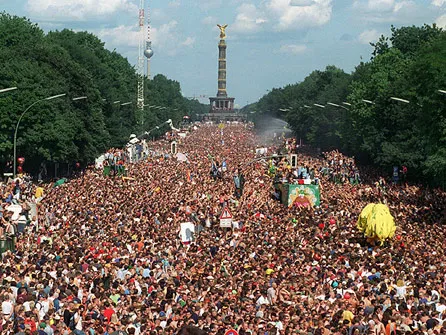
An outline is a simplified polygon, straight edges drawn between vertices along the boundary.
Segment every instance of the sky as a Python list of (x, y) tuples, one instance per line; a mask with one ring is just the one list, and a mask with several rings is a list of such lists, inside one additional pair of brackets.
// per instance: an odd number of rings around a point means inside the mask
[[(350, 73), (361, 60), (369, 61), (372, 50), (370, 43), (376, 41), (381, 34), (389, 36), (391, 24), (397, 27), (437, 23), (441, 27), (446, 27), (446, 0), (219, 0), (145, 0), (145, 7), (150, 9), (151, 28), (150, 33), (154, 55), (151, 60), (151, 76), (160, 73), (180, 82), (183, 95), (187, 97), (199, 97), (201, 102), (208, 103), (208, 97), (217, 94), (217, 67), (219, 31), (216, 24), (227, 24), (227, 89), (229, 96), (234, 97), (239, 107), (256, 101), (272, 89), (301, 81), (314, 70), (322, 70), (328, 65), (335, 65)], [(0, 0), (0, 9), (12, 14), (26, 17), (39, 24), (44, 31), (67, 29), (92, 32), (103, 40), (109, 50), (115, 49), (134, 65), (137, 61), (139, 36), (138, 15), (140, 0)]]

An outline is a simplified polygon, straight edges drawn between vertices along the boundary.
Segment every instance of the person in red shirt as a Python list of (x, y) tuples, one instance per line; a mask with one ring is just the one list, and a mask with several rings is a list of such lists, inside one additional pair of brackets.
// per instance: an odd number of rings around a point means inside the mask
[(113, 308), (111, 307), (109, 302), (108, 301), (103, 305), (105, 305), (105, 309), (103, 310), (102, 315), (106, 318), (109, 323), (110, 321), (112, 316), (115, 312)]
[(34, 316), (33, 315), (32, 317), (30, 312), (27, 312), (25, 313), (26, 317), (24, 321), (25, 327), (28, 326), (29, 326), (30, 330), (32, 334), (37, 331), (37, 324)]

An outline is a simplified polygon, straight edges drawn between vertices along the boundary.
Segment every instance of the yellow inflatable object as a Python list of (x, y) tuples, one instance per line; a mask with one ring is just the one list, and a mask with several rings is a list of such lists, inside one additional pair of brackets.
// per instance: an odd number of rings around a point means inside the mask
[(365, 237), (370, 238), (376, 239), (383, 243), (385, 239), (393, 237), (396, 231), (396, 227), (393, 216), (391, 214), (388, 207), (383, 204), (375, 204), (371, 203), (366, 206), (362, 211), (358, 219), (357, 227), (362, 233), (363, 231)]

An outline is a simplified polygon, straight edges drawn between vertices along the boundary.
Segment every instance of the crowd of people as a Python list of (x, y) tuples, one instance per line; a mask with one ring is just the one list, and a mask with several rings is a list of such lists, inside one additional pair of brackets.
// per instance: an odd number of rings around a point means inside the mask
[(354, 157), (348, 157), (344, 155), (337, 150), (331, 150), (333, 151), (323, 153), (325, 160), (326, 164), (322, 167), (321, 171), (324, 175), (328, 176), (329, 180), (336, 183), (347, 183), (356, 184), (361, 182), (359, 170), (355, 163)]
[[(320, 178), (321, 204), (318, 208), (286, 207), (274, 199), (272, 181), (266, 166), (254, 161), (258, 140), (248, 124), (226, 125), (223, 131), (216, 126), (204, 124), (177, 142), (177, 152), (187, 155), (187, 161), (180, 161), (173, 155), (154, 156), (127, 166), (127, 178), (104, 177), (101, 170), (92, 169), (56, 188), (47, 187), (44, 198), (37, 203), (38, 217), (30, 222), (15, 243), (15, 250), (3, 253), (0, 266), (1, 334), (77, 335), (116, 334), (176, 334), (187, 325), (192, 333), (223, 334), (232, 328), (240, 334), (264, 335), (281, 334), (446, 334), (446, 258), (445, 193), (440, 190), (428, 190), (412, 185), (390, 185), (385, 193), (373, 185), (375, 180), (362, 180), (362, 184), (333, 182), (319, 171), (331, 161), (299, 154), (299, 165), (309, 167)], [(356, 229), (356, 221), (362, 208), (371, 201), (387, 202), (398, 225), (396, 237), (381, 246), (369, 245)], [(191, 221), (196, 227), (192, 243), (183, 243), (180, 237), (180, 224)], [(220, 228), (219, 216), (227, 206), (240, 229)], [(1, 196), (2, 226), (14, 220), (6, 209), (10, 190)], [(170, 153), (169, 141), (161, 140), (152, 144), (157, 152)], [(226, 172), (216, 178), (214, 173), (215, 162), (224, 162)]]

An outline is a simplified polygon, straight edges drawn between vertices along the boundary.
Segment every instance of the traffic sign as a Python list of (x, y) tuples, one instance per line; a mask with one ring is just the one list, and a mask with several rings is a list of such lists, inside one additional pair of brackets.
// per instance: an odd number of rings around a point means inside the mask
[(233, 217), (227, 206), (225, 206), (220, 217), (220, 219), (232, 219)]
[(236, 330), (232, 329), (228, 330), (225, 332), (225, 335), (238, 335), (238, 332)]
[(231, 228), (232, 226), (232, 219), (233, 217), (227, 206), (225, 206), (220, 216), (220, 227), (225, 228)]

